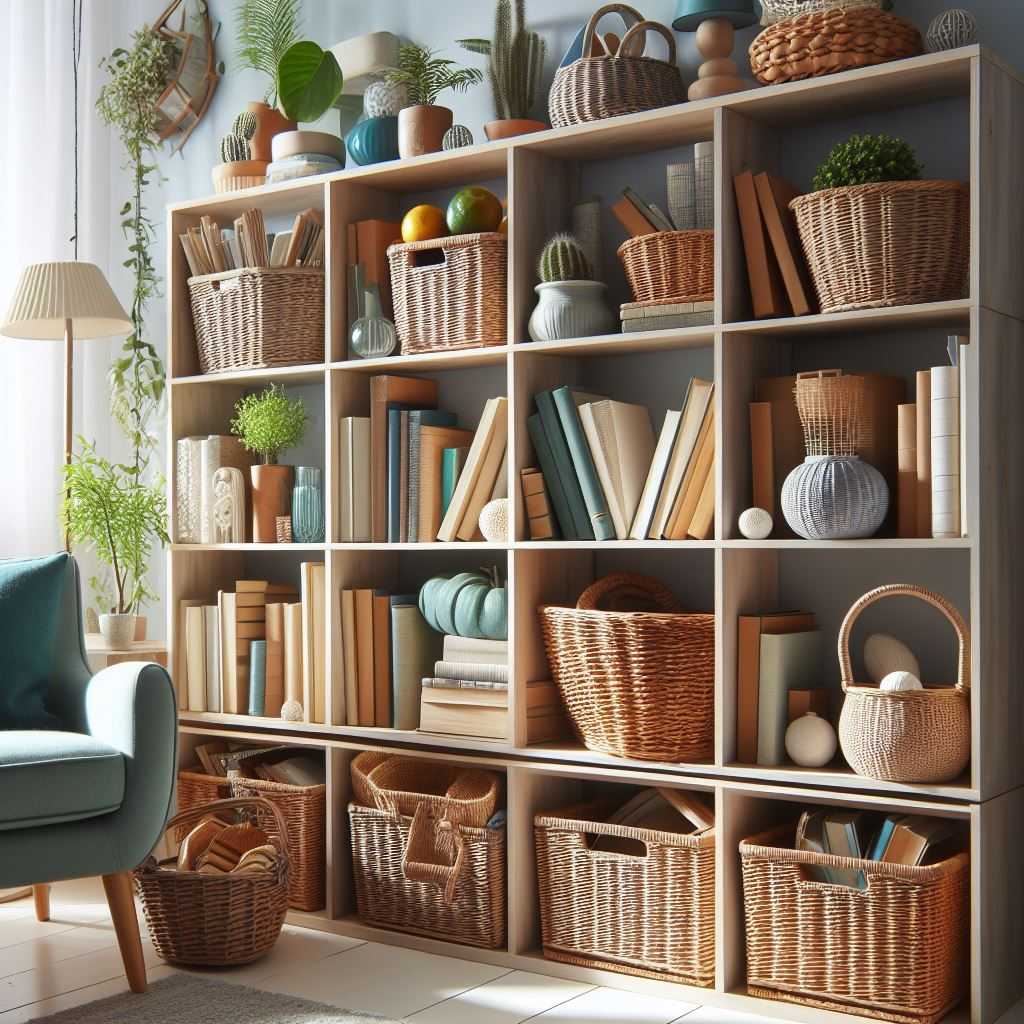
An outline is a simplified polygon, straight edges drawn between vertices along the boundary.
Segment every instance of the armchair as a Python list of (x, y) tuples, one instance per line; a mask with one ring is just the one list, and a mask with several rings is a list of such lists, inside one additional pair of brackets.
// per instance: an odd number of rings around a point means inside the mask
[[(146, 978), (130, 873), (158, 842), (171, 809), (177, 753), (176, 705), (171, 679), (161, 666), (143, 663), (119, 663), (93, 675), (86, 662), (78, 568), (73, 558), (64, 556), (56, 635), (53, 639), (46, 708), (60, 723), (55, 729), (0, 729), (0, 887), (33, 885), (37, 917), (49, 918), (49, 882), (101, 875), (126, 973), (132, 991), (145, 992)], [(0, 651), (0, 689), (3, 685), (3, 655)]]

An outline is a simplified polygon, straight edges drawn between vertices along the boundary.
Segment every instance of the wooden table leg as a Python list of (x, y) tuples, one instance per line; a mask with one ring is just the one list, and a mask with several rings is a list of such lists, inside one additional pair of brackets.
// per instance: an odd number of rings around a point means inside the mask
[(144, 959), (133, 893), (132, 874), (128, 871), (102, 877), (103, 884), (128, 982), (132, 992), (143, 993), (147, 987)]
[(38, 921), (43, 922), (50, 920), (50, 884), (37, 884), (32, 887), (33, 893), (36, 917)]

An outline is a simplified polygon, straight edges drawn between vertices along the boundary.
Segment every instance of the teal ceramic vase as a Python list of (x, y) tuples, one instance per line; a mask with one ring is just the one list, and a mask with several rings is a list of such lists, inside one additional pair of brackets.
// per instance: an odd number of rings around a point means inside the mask
[(366, 165), (399, 159), (398, 138), (398, 116), (368, 117), (356, 124), (349, 134), (346, 141), (349, 153), (357, 165)]
[(295, 484), (292, 495), (292, 526), (293, 542), (310, 544), (324, 542), (325, 534), (321, 470), (315, 467), (295, 467)]

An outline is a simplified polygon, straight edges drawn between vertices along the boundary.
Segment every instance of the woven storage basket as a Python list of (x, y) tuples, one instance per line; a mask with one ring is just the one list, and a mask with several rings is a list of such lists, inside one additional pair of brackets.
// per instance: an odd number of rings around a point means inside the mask
[[(934, 1024), (964, 996), (967, 983), (969, 860), (965, 852), (932, 866), (912, 867), (794, 850), (795, 825), (787, 825), (740, 842), (746, 927), (748, 993), (756, 997), (782, 1000), (907, 1024)], [(807, 866), (850, 868), (864, 872), (868, 885), (863, 891), (807, 878)]]
[(618, 254), (623, 264), (635, 301), (642, 303), (664, 301), (711, 301), (714, 295), (714, 232), (707, 230), (663, 231), (630, 238), (619, 247)]
[[(842, 683), (845, 697), (839, 725), (839, 738), (844, 756), (856, 774), (885, 781), (927, 783), (945, 782), (958, 778), (969, 764), (971, 748), (969, 687), (970, 683), (970, 637), (960, 611), (943, 597), (914, 585), (893, 584), (874, 589), (855, 602), (845, 617), (839, 633), (838, 649)], [(941, 611), (955, 629), (959, 643), (957, 683), (953, 686), (916, 690), (882, 691), (875, 685), (855, 684), (849, 650), (850, 631), (864, 609), (882, 598), (902, 595), (916, 597)]]
[(396, 327), (403, 354), (482, 346), (504, 345), (507, 337), (507, 235), (497, 232), (486, 232), (392, 245), (388, 250)]
[(291, 863), (289, 906), (294, 909), (311, 912), (322, 909), (326, 901), (326, 786), (297, 786), (259, 779), (240, 779), (232, 779), (232, 792), (237, 797), (261, 797), (280, 811), (287, 825), (286, 837)]
[[(553, 127), (561, 127), (683, 103), (687, 96), (676, 60), (676, 45), (673, 33), (664, 25), (644, 19), (634, 8), (613, 2), (600, 8), (591, 17), (585, 29), (581, 51), (584, 56), (557, 70), (549, 94), (549, 115)], [(590, 57), (598, 22), (609, 13), (619, 13), (635, 22), (623, 36), (616, 52)], [(645, 39), (648, 31), (657, 32), (667, 41), (668, 55), (666, 61), (635, 55), (637, 44)]]
[(172, 817), (165, 830), (175, 836), (183, 829), (185, 835), (206, 816), (220, 817), (239, 811), (264, 830), (279, 853), (277, 866), (269, 872), (214, 875), (176, 870), (176, 857), (159, 864), (152, 856), (133, 873), (156, 953), (171, 963), (208, 966), (226, 966), (250, 963), (268, 952), (277, 940), (288, 908), (289, 862), (285, 840), (286, 824), (279, 810), (262, 799), (227, 799), (191, 808)]
[(750, 67), (755, 77), (763, 84), (777, 84), (875, 65), (920, 54), (923, 49), (922, 38), (917, 28), (907, 21), (874, 6), (831, 8), (786, 19), (771, 25), (756, 37), (749, 48)]
[[(714, 722), (714, 615), (682, 613), (673, 595), (657, 581), (637, 574), (617, 573), (598, 580), (581, 595), (575, 608), (547, 605), (539, 609), (548, 660), (568, 715), (587, 748), (616, 756), (672, 762), (699, 762), (712, 757)], [(605, 611), (598, 608), (599, 601), (631, 594), (644, 596), (647, 606), (655, 605), (659, 611)]]
[[(229, 782), (225, 777), (207, 774), (202, 766), (197, 765), (187, 770), (180, 770), (177, 775), (176, 798), (176, 805), (178, 813), (219, 800), (227, 798), (231, 795)], [(174, 835), (175, 841), (180, 843), (192, 826), (188, 825), (180, 825)]]
[[(707, 987), (714, 983), (714, 831), (681, 835), (600, 822), (614, 806), (601, 801), (534, 817), (534, 830), (544, 956), (554, 961)], [(616, 836), (644, 843), (646, 855), (632, 856), (591, 849), (587, 838), (600, 835)]]
[(201, 373), (238, 369), (324, 362), (325, 316), (324, 270), (319, 268), (244, 268), (225, 272), (189, 278), (188, 282)]
[(768, 26), (784, 20), (814, 13), (857, 7), (865, 7), (889, 10), (892, 6), (891, 0), (760, 0), (762, 9), (761, 26)]

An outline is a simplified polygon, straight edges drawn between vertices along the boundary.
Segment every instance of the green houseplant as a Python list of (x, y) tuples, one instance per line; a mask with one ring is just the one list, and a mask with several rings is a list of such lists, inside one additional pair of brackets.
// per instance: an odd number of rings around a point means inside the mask
[(569, 234), (558, 234), (549, 240), (541, 252), (537, 269), (540, 282), (536, 287), (538, 303), (529, 320), (528, 328), (532, 341), (542, 341), (603, 335), (615, 329), (616, 322), (605, 301), (606, 284), (594, 279), (593, 270), (578, 240)]
[(812, 190), (817, 191), (840, 187), (849, 187), (877, 182), (919, 180), (922, 168), (912, 147), (904, 141), (882, 134), (872, 135), (856, 135), (834, 147), (824, 162), (818, 167), (812, 182)]

